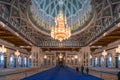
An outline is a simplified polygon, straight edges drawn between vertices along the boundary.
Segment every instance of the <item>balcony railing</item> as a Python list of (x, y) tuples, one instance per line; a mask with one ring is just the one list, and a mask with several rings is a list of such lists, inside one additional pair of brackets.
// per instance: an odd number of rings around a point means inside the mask
[(1, 11), (0, 16), (3, 20), (5, 22), (6, 22), (12, 26), (8, 26), (11, 27), (17, 30), (17, 32), (19, 32), (21, 34), (31, 42), (35, 44), (37, 42), (33, 42), (36, 41), (32, 39), (29, 34), (26, 34), (26, 32), (19, 28), (21, 27), (19, 23), (15, 22), (14, 20), (9, 18), (9, 17), (4, 14), (6, 13), (2, 13)]
[(95, 39), (100, 36), (106, 31), (113, 27), (118, 23), (119, 23), (120, 17), (120, 13), (117, 14), (117, 15), (112, 18), (114, 19), (112, 19), (106, 23), (106, 25), (101, 27), (98, 31), (97, 29), (97, 34), (96, 32), (93, 36), (92, 34), (90, 41), (89, 39), (87, 43), (89, 43)]
[[(22, 37), (24, 37), (31, 42), (36, 45), (46, 47), (47, 46), (51, 46), (49, 47), (54, 46), (52, 47), (56, 46), (55, 47), (57, 46), (58, 48), (59, 44), (58, 42), (57, 45), (54, 41), (51, 43), (41, 43), (40, 41), (40, 44), (36, 44), (38, 43), (36, 42), (35, 41), (31, 36), (32, 35), (27, 34), (26, 32), (21, 29), (19, 28), (21, 28), (20, 24), (16, 22), (12, 19), (11, 19), (7, 16), (6, 16), (4, 12), (0, 12), (0, 16), (3, 20), (4, 21), (11, 25), (10, 27), (14, 28), (15, 29), (22, 35), (24, 36)], [(112, 27), (116, 24), (117, 24), (120, 18), (120, 13), (117, 14), (117, 15), (112, 18), (114, 19), (112, 19), (106, 23), (106, 25), (102, 27), (98, 30), (97, 31), (95, 34), (93, 34), (89, 40), (85, 40), (85, 43), (87, 44), (81, 43), (79, 41), (79, 45), (78, 43), (76, 43), (70, 46), (76, 46), (77, 47), (86, 45), (95, 39), (97, 38), (95, 37), (98, 37), (104, 33), (104, 32)], [(71, 44), (67, 45), (63, 45), (66, 47), (70, 45)], [(67, 44), (66, 42), (65, 44)]]

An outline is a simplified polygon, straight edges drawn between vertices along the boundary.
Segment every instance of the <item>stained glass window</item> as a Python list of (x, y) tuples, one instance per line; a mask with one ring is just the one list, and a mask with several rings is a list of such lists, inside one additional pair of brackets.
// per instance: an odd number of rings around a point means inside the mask
[(29, 58), (28, 65), (30, 68), (32, 65), (32, 63), (31, 58)]
[(95, 67), (99, 66), (98, 65), (98, 59), (99, 58), (95, 57)]
[(112, 56), (113, 55), (109, 54), (107, 56), (107, 67), (111, 68), (112, 66)]
[(0, 52), (0, 68), (4, 68), (5, 63), (4, 54)]
[(18, 67), (22, 67), (22, 57), (20, 55), (18, 58)]
[(118, 66), (120, 69), (120, 53), (118, 56)]
[(92, 59), (90, 59), (90, 66), (92, 66)]
[(92, 67), (94, 67), (94, 59), (92, 59)]
[(16, 65), (15, 59), (15, 55), (13, 54), (11, 54), (10, 57), (10, 66), (9, 64), (10, 68), (14, 68)]
[(104, 57), (102, 55), (100, 58), (100, 67), (104, 67)]
[(26, 61), (28, 61), (26, 56), (24, 59), (24, 67), (28, 67), (28, 62)]

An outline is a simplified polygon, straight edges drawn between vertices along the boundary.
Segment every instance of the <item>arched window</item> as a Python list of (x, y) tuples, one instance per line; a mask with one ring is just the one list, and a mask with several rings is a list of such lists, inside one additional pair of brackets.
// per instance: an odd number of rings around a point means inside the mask
[(0, 68), (4, 68), (5, 64), (5, 59), (4, 54), (0, 52)]
[(94, 65), (94, 57), (92, 60), (92, 67), (96, 67)]
[(104, 57), (102, 55), (100, 58), (100, 67), (104, 67)]
[(29, 58), (29, 67), (33, 66), (32, 65), (32, 60), (33, 59)]
[(112, 56), (113, 55), (109, 54), (107, 56), (107, 67), (111, 68), (112, 66)]
[(27, 59), (27, 57), (25, 57), (24, 60), (24, 67), (25, 67), (29, 66), (26, 64), (28, 64)]
[(92, 68), (92, 57), (90, 60), (90, 65)]
[(31, 60), (32, 59), (28, 58), (28, 67), (32, 66), (31, 65)]
[(20, 56), (18, 56), (18, 67), (22, 67), (22, 57)]
[(120, 68), (120, 54), (118, 54), (118, 68)]
[(11, 54), (10, 57), (10, 68), (12, 68), (16, 67), (15, 55), (13, 54)]
[(98, 65), (98, 59), (99, 58), (95, 57), (95, 67), (99, 66)]

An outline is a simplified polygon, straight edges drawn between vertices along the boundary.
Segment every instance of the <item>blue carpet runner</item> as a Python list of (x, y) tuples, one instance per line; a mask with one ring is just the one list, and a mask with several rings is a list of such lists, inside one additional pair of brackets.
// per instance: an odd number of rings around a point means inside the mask
[(85, 74), (81, 74), (80, 72), (78, 73), (73, 69), (72, 69), (68, 67), (59, 67), (61, 66), (57, 67), (44, 71), (33, 75), (22, 79), (20, 80), (104, 80), (102, 79), (91, 75)]

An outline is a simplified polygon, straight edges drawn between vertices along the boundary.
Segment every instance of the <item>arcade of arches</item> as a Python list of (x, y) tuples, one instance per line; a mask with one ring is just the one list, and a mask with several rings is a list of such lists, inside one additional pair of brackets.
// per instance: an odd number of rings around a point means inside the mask
[[(118, 80), (118, 74), (120, 71), (120, 0), (0, 0), (0, 80), (20, 80), (20, 79), (31, 75), (51, 68), (57, 66), (61, 65), (66, 66), (73, 68), (84, 66), (84, 68), (89, 68), (89, 74), (106, 80)], [(56, 26), (54, 21), (56, 17), (59, 14), (60, 8), (58, 7), (62, 7), (62, 11), (67, 20), (67, 24), (71, 30), (71, 37), (61, 42), (57, 40), (52, 38), (50, 34), (51, 26)], [(86, 73), (86, 70), (83, 71)]]

